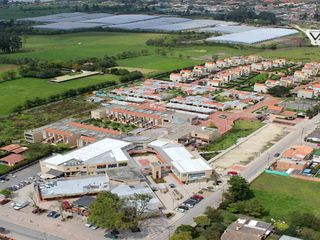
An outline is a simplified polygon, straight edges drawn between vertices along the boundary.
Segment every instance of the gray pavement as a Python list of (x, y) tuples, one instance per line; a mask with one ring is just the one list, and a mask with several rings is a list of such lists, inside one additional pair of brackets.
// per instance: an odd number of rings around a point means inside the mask
[(5, 228), (11, 232), (7, 235), (10, 236), (12, 236), (18, 239), (20, 239), (20, 237), (24, 239), (37, 240), (64, 240), (64, 239), (48, 234), (47, 233), (38, 231), (33, 229), (27, 228), (21, 225), (19, 225), (2, 220), (0, 220), (0, 226)]

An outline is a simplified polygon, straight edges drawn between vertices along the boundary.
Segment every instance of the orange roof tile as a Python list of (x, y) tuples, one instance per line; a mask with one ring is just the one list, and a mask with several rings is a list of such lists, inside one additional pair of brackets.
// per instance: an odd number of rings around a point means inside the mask
[(0, 159), (0, 161), (6, 162), (9, 165), (14, 165), (19, 162), (24, 160), (26, 158), (22, 155), (18, 154), (11, 154), (7, 156)]
[(286, 158), (301, 159), (301, 160), (306, 158), (307, 156), (313, 152), (313, 148), (309, 146), (296, 145), (294, 146), (293, 146), (287, 150), (282, 154), (282, 157)]
[(47, 128), (44, 130), (49, 133), (52, 133), (62, 135), (69, 137), (73, 135), (73, 133), (68, 131), (63, 131), (55, 129)]

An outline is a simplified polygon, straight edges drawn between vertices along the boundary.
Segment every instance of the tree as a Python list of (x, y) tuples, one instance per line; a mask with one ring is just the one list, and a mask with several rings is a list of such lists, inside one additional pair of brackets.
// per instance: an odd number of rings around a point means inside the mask
[(206, 229), (200, 234), (207, 240), (220, 240), (220, 238), (223, 232), (224, 232), (224, 228), (222, 224), (217, 223), (213, 223), (211, 226)]
[(90, 214), (87, 221), (102, 228), (113, 229), (122, 229), (126, 227), (123, 224), (123, 220), (125, 213), (123, 210), (123, 200), (116, 195), (109, 192), (103, 192), (98, 194), (96, 201), (92, 203), (89, 209)]
[(221, 214), (221, 211), (212, 207), (207, 207), (205, 213), (207, 216), (211, 221), (212, 222), (216, 222), (218, 223), (223, 221), (223, 218)]
[(169, 239), (172, 240), (192, 240), (192, 237), (190, 232), (181, 232), (177, 233), (173, 233), (175, 234)]
[(176, 233), (183, 232), (188, 232), (192, 233), (193, 231), (193, 227), (189, 225), (181, 224), (183, 225), (181, 225), (176, 229)]
[(6, 53), (9, 53), (17, 51), (22, 47), (22, 44), (21, 37), (19, 36), (13, 32), (0, 32), (0, 50)]
[(209, 217), (207, 216), (206, 216), (202, 215), (204, 216), (199, 216), (194, 218), (194, 222), (196, 223), (198, 227), (205, 228), (210, 225), (211, 222)]
[(4, 195), (7, 199), (8, 198), (12, 195), (12, 191), (8, 189), (4, 189), (0, 191), (0, 194)]
[(243, 214), (258, 218), (259, 218), (265, 215), (266, 214), (266, 210), (265, 209), (258, 200), (254, 199), (249, 199), (251, 200), (244, 201), (240, 201), (233, 203), (230, 204), (228, 208), (229, 211), (233, 213)]
[(287, 97), (290, 93), (290, 88), (289, 88), (282, 86), (275, 86), (273, 87), (269, 89), (268, 88), (268, 93), (272, 95), (272, 96), (279, 97)]
[(253, 191), (251, 190), (249, 185), (245, 179), (240, 176), (233, 176), (229, 179), (228, 184), (230, 185), (228, 191), (228, 192), (233, 200), (233, 202), (247, 200), (253, 197)]

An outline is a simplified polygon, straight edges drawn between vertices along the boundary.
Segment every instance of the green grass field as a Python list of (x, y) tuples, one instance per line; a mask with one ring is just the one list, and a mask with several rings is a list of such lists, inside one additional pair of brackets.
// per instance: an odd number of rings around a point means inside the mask
[(33, 99), (37, 97), (43, 98), (66, 91), (66, 90), (84, 87), (86, 86), (93, 85), (103, 82), (113, 80), (118, 80), (118, 77), (113, 75), (99, 75), (66, 82), (62, 83), (51, 83), (47, 81), (49, 80), (30, 78), (24, 78), (16, 80), (0, 83), (0, 115), (5, 115), (10, 113), (14, 107), (24, 103), (28, 99)]
[(316, 182), (311, 182), (293, 178), (287, 177), (277, 176), (269, 174), (263, 174), (252, 183), (252, 188), (254, 191), (256, 197), (269, 212), (270, 217), (278, 219), (284, 219), (290, 213), (295, 211), (300, 212), (304, 212), (306, 213), (311, 212), (320, 218), (320, 208), (316, 206), (320, 206), (320, 184)]

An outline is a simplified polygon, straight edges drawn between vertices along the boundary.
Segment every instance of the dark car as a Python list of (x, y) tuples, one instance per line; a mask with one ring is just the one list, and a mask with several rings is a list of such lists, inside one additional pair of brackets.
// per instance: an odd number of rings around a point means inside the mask
[(2, 227), (0, 227), (0, 233), (6, 233), (6, 229)]
[(133, 227), (135, 228), (130, 228), (130, 229), (133, 233), (140, 232), (141, 232), (141, 229), (138, 227)]
[(172, 183), (170, 184), (169, 185), (170, 188), (175, 188), (176, 186), (176, 185)]
[(106, 238), (113, 239), (118, 239), (119, 231), (115, 229), (112, 230), (112, 231), (105, 233), (104, 237)]
[(276, 153), (275, 155), (274, 153), (274, 157), (279, 157), (280, 155), (280, 153)]
[(56, 211), (52, 211), (48, 213), (47, 216), (47, 217), (51, 217), (57, 213)]
[(53, 216), (52, 214), (52, 218), (56, 219), (56, 218), (60, 217), (60, 213), (56, 212)]

